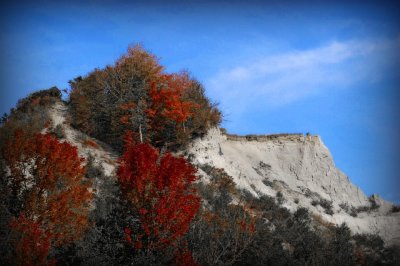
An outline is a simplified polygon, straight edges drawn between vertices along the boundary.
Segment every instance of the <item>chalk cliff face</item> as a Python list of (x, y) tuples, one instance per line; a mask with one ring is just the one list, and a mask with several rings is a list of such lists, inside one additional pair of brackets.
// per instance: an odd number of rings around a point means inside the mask
[[(335, 166), (333, 159), (328, 149), (323, 143), (319, 136), (296, 134), (290, 134), (259, 136), (236, 136), (223, 133), (218, 129), (212, 129), (206, 136), (193, 142), (188, 152), (193, 163), (197, 165), (208, 164), (218, 168), (222, 168), (232, 177), (239, 188), (246, 189), (255, 195), (265, 194), (270, 196), (283, 195), (283, 205), (293, 211), (302, 206), (321, 216), (327, 221), (336, 224), (346, 222), (354, 233), (378, 233), (388, 243), (400, 243), (400, 213), (391, 213), (392, 204), (376, 196), (367, 197), (358, 187), (351, 183), (348, 177)], [(200, 173), (206, 181), (208, 176), (200, 170)]]

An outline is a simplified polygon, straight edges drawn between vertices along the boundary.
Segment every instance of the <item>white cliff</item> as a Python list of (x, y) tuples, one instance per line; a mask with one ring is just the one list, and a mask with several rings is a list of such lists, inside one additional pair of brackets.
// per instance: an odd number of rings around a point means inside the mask
[[(193, 163), (198, 165), (207, 164), (218, 168), (222, 168), (232, 177), (239, 188), (246, 189), (256, 195), (264, 194), (274, 196), (280, 191), (285, 199), (283, 205), (290, 210), (295, 210), (299, 207), (305, 207), (322, 216), (324, 220), (336, 224), (346, 223), (354, 233), (377, 233), (388, 243), (400, 243), (400, 213), (391, 213), (392, 204), (376, 196), (368, 198), (359, 188), (350, 182), (349, 178), (336, 167), (329, 151), (322, 141), (319, 136), (296, 134), (289, 134), (258, 136), (236, 136), (223, 133), (218, 129), (212, 129), (206, 136), (193, 142), (188, 151)], [(333, 213), (327, 214), (325, 209), (317, 203), (322, 200), (331, 202)], [(205, 174), (201, 175), (206, 179)]]

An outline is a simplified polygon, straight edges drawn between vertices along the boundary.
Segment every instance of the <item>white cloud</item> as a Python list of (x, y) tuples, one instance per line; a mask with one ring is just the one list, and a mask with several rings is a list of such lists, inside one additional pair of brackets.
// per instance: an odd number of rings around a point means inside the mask
[(230, 106), (234, 102), (236, 111), (256, 105), (262, 106), (266, 104), (271, 107), (279, 107), (299, 100), (311, 95), (334, 89), (345, 89), (360, 81), (374, 82), (381, 78), (385, 71), (393, 62), (398, 63), (398, 58), (392, 58), (399, 49), (400, 39), (390, 41), (386, 40), (374, 42), (366, 41), (333, 42), (328, 45), (309, 50), (287, 52), (262, 58), (256, 58), (252, 62), (219, 71), (216, 75), (210, 78), (206, 83), (207, 88), (212, 92), (213, 96), (220, 100), (222, 105)]

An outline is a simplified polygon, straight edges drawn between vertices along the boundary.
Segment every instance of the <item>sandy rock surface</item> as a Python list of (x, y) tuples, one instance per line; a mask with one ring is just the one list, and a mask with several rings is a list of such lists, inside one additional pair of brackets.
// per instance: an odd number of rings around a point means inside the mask
[[(285, 198), (284, 206), (293, 211), (300, 207), (305, 207), (318, 214), (324, 219), (335, 224), (346, 223), (354, 233), (377, 233), (388, 243), (400, 243), (400, 213), (391, 213), (392, 204), (375, 195), (370, 198), (365, 195), (360, 188), (351, 183), (348, 177), (335, 166), (333, 159), (328, 149), (324, 144), (319, 136), (296, 134), (289, 134), (258, 136), (236, 136), (223, 133), (218, 129), (212, 129), (206, 136), (193, 142), (188, 152), (192, 159), (193, 163), (198, 165), (205, 164), (224, 169), (232, 177), (239, 188), (246, 189), (255, 195), (264, 194), (275, 196), (279, 190)], [(366, 211), (357, 212), (357, 218), (350, 215), (352, 209), (371, 207), (371, 199), (380, 207)], [(332, 215), (327, 214), (324, 208), (314, 202), (325, 200), (332, 203)]]

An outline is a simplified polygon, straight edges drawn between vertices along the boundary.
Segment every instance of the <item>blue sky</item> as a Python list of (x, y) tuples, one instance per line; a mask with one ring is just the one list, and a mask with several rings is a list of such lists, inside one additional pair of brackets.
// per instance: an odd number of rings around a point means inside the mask
[(147, 49), (158, 56), (168, 72), (188, 70), (205, 85), (209, 97), (218, 103), (226, 116), (222, 126), (234, 134), (294, 132), (319, 134), (332, 153), (338, 167), (368, 194), (377, 193), (386, 199), (400, 203), (400, 174), (397, 166), (400, 161), (399, 88), (400, 74), (400, 9), (390, 2), (322, 1), (145, 1), (84, 1), (64, 3), (40, 2), (1, 4), (0, 69), (0, 113), (7, 112), (22, 97), (35, 90), (52, 87), (68, 88), (68, 80), (113, 62), (126, 51), (129, 44), (141, 43)]

